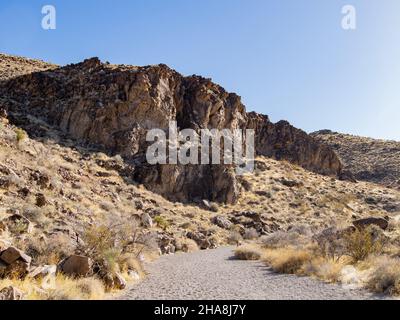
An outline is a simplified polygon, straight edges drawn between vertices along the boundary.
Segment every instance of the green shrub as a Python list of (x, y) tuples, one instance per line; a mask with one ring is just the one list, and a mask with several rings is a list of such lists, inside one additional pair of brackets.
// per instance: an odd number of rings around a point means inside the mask
[(158, 226), (164, 230), (166, 230), (170, 225), (170, 223), (161, 216), (156, 216), (154, 219), (154, 221)]
[(27, 134), (23, 129), (17, 128), (16, 130), (15, 128), (16, 139), (18, 144), (27, 138)]
[(384, 240), (381, 235), (376, 234), (377, 229), (373, 227), (369, 227), (364, 229), (355, 231), (344, 236), (344, 254), (352, 258), (355, 262), (364, 260), (372, 254), (381, 254), (384, 246)]

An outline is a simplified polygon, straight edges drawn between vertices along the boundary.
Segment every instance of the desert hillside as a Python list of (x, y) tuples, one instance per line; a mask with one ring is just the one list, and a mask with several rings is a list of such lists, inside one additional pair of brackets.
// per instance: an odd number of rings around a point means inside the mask
[[(138, 280), (143, 274), (141, 263), (161, 254), (209, 249), (293, 229), (306, 224), (317, 230), (329, 227), (346, 227), (357, 219), (373, 217), (396, 223), (400, 214), (400, 191), (374, 183), (343, 181), (337, 179), (342, 170), (342, 165), (332, 148), (283, 121), (273, 125), (266, 116), (246, 112), (237, 95), (229, 93), (209, 80), (197, 76), (185, 77), (163, 65), (146, 67), (118, 66), (102, 63), (94, 58), (80, 64), (61, 67), (16, 57), (0, 55), (0, 204), (0, 285), (17, 284), (29, 298), (99, 298), (100, 287), (110, 290), (126, 288), (126, 280)], [(256, 129), (257, 157), (255, 173), (237, 177), (231, 168), (222, 165), (206, 166), (149, 167), (142, 160), (144, 145), (142, 139), (144, 131), (157, 126), (164, 127), (173, 118), (184, 126), (198, 128), (210, 126), (231, 128), (249, 126)], [(71, 283), (59, 277), (56, 288), (43, 287), (37, 278), (54, 276), (62, 274), (84, 277), (86, 282)], [(397, 242), (397, 231), (390, 235)]]
[(13, 56), (0, 53), (0, 81), (7, 80), (16, 77), (35, 72), (53, 69), (57, 68), (57, 66), (53, 64), (47, 63), (40, 60), (28, 59), (16, 56)]
[(350, 171), (354, 176), (358, 180), (368, 181), (378, 183), (395, 188), (400, 189), (400, 142), (395, 141), (375, 139), (345, 134), (333, 132), (328, 130), (323, 130), (310, 134), (317, 140), (330, 146), (339, 156), (344, 166), (344, 169)]

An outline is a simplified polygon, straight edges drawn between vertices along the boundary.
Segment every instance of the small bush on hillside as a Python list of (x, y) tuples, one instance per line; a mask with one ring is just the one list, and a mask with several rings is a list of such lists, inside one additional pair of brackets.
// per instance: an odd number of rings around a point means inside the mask
[(269, 248), (280, 248), (290, 246), (295, 246), (300, 244), (301, 242), (300, 240), (301, 236), (299, 233), (295, 232), (290, 232), (278, 231), (266, 236), (261, 237), (261, 241), (264, 247)]
[(34, 261), (38, 264), (43, 264), (47, 265), (52, 264), (58, 264), (60, 261), (74, 253), (75, 247), (72, 240), (66, 234), (59, 234), (55, 235), (46, 240), (41, 238), (36, 234), (33, 235), (27, 238), (22, 242), (18, 243), (18, 247), (24, 250), (28, 255), (32, 257)]
[(244, 234), (243, 237), (244, 239), (249, 240), (253, 240), (259, 238), (259, 235), (256, 229), (252, 228), (248, 229), (246, 229)]
[(210, 205), (210, 210), (213, 212), (217, 212), (219, 211), (219, 207), (217, 203), (213, 202), (211, 202)]
[(125, 221), (121, 221), (114, 224), (105, 224), (90, 226), (83, 235), (83, 241), (84, 245), (81, 249), (87, 256), (91, 257), (94, 263), (94, 271), (101, 276), (103, 276), (108, 273), (117, 272), (120, 268), (119, 262), (121, 254), (132, 253), (138, 250), (137, 245), (137, 232), (138, 232), (136, 224)]
[(236, 231), (231, 231), (229, 235), (227, 240), (228, 242), (228, 244), (235, 245), (239, 246), (243, 240), (243, 239), (240, 233)]
[(154, 221), (158, 226), (164, 230), (169, 229), (167, 228), (171, 225), (170, 224), (166, 219), (161, 216), (156, 216), (154, 219)]
[(17, 128), (16, 130), (15, 128), (16, 139), (18, 144), (27, 138), (27, 134), (23, 129)]
[(344, 236), (344, 254), (351, 257), (355, 262), (360, 261), (365, 259), (372, 254), (381, 254), (384, 246), (384, 240), (382, 236), (379, 232), (375, 227), (369, 227), (362, 230), (357, 230), (353, 232), (349, 233)]

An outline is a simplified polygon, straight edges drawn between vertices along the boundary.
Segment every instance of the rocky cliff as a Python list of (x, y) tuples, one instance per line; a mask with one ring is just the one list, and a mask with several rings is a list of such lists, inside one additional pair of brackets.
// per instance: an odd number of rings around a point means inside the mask
[[(304, 132), (283, 121), (276, 124), (271, 123), (266, 116), (247, 112), (238, 95), (228, 92), (208, 79), (197, 76), (185, 77), (164, 65), (139, 67), (101, 63), (96, 57), (77, 64), (56, 68), (51, 65), (43, 65), (43, 71), (13, 73), (2, 69), (0, 88), (0, 108), (6, 109), (10, 115), (11, 120), (22, 126), (33, 136), (41, 134), (37, 127), (29, 124), (29, 117), (33, 116), (43, 119), (48, 123), (59, 128), (74, 138), (99, 146), (111, 154), (120, 154), (133, 168), (133, 177), (151, 190), (177, 201), (189, 201), (207, 199), (215, 201), (232, 203), (236, 201), (240, 193), (240, 185), (237, 181), (233, 167), (222, 165), (168, 165), (150, 166), (145, 162), (144, 153), (146, 149), (145, 137), (147, 130), (155, 128), (167, 129), (170, 120), (176, 120), (179, 128), (256, 129), (256, 154), (287, 160), (300, 165), (307, 169), (323, 174), (336, 175), (341, 171), (341, 164), (335, 153), (328, 147), (318, 142)], [(4, 60), (8, 56), (0, 56)]]

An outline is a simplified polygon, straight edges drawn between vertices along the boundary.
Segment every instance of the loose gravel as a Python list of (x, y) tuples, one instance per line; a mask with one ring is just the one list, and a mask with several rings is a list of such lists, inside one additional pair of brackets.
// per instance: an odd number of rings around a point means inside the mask
[(233, 259), (232, 247), (224, 247), (214, 250), (201, 251), (185, 254), (179, 254), (164, 256), (152, 263), (148, 264), (146, 268), (149, 274), (146, 279), (130, 288), (121, 298), (127, 300), (167, 300), (171, 299), (182, 300), (223, 300), (305, 300), (349, 300), (372, 299), (379, 298), (367, 292), (356, 289), (351, 290), (340, 285), (328, 284), (309, 277), (301, 277), (289, 275), (276, 274), (260, 262), (248, 261), (241, 261)]

